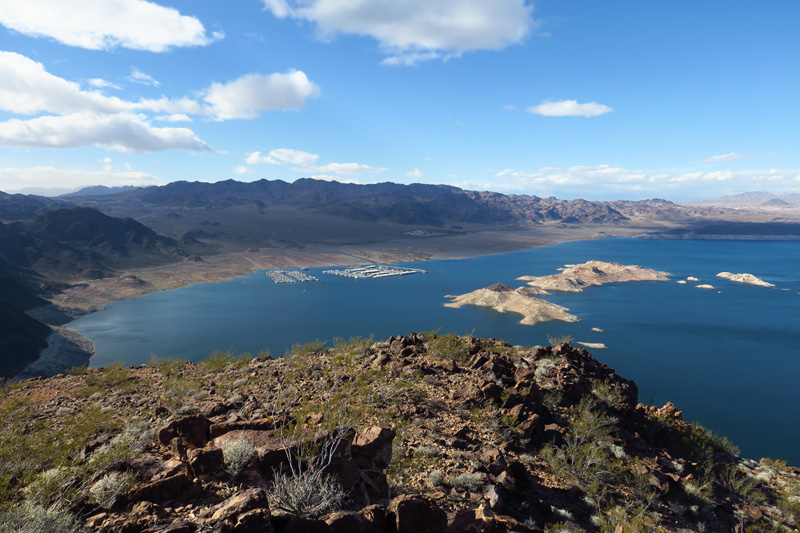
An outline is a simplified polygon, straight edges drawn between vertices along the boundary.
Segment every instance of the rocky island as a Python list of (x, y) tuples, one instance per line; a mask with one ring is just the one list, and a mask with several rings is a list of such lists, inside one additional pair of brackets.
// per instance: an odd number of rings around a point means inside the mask
[(529, 296), (530, 290), (524, 287), (516, 290), (511, 288), (506, 285), (498, 283), (460, 296), (446, 296), (454, 301), (444, 304), (447, 307), (459, 308), (464, 305), (471, 305), (489, 307), (501, 313), (510, 312), (522, 314), (523, 318), (519, 323), (527, 325), (531, 325), (541, 322), (556, 320), (568, 322), (575, 322), (579, 320), (577, 316), (570, 314), (568, 308)]
[(499, 340), (450, 335), (412, 334), (381, 341), (354, 339), (326, 349), (319, 343), (296, 347), (285, 358), (241, 357), (217, 353), (199, 364), (161, 359), (139, 367), (76, 368), (67, 375), (4, 384), (0, 404), (0, 531), (147, 533), (347, 533), (578, 532), (795, 531), (800, 523), (800, 470), (778, 460), (741, 458), (733, 444), (697, 425), (686, 423), (675, 405), (649, 406), (639, 403), (637, 385), (570, 343), (541, 347), (519, 347)]
[(728, 272), (721, 272), (716, 275), (718, 277), (741, 283), (764, 287), (773, 287), (776, 285), (766, 282), (752, 274), (746, 273), (735, 274)]
[(585, 287), (601, 285), (614, 282), (633, 281), (668, 281), (670, 273), (650, 269), (635, 265), (624, 265), (617, 263), (591, 260), (585, 263), (573, 265), (566, 265), (560, 274), (545, 276), (523, 276), (516, 279), (527, 282), (530, 286), (546, 290), (552, 290), (576, 292), (581, 292)]

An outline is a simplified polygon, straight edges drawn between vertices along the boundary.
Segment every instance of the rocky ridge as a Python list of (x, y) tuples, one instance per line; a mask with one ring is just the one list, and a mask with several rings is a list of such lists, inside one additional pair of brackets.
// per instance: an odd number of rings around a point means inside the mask
[(767, 282), (759, 278), (752, 274), (744, 273), (735, 274), (728, 272), (719, 272), (717, 276), (731, 281), (765, 287), (775, 287), (775, 285)]
[[(672, 403), (659, 408), (638, 404), (636, 385), (593, 358), (587, 350), (569, 345), (519, 348), (498, 340), (427, 333), (391, 338), (385, 342), (356, 339), (326, 349), (322, 343), (299, 346), (280, 360), (264, 354), (254, 359), (216, 353), (200, 364), (161, 359), (141, 367), (76, 370), (69, 375), (6, 384), (0, 400), (0, 531), (46, 519), (52, 531), (165, 532), (324, 532), (759, 531), (792, 531), (800, 524), (800, 470), (766, 458), (759, 463), (739, 457), (729, 442), (685, 421)], [(290, 501), (300, 486), (311, 487), (311, 494), (332, 494), (329, 505), (311, 506), (308, 493)]]

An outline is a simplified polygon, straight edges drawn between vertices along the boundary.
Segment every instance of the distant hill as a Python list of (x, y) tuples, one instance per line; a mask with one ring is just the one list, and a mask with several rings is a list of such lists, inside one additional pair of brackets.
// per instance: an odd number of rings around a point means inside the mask
[(45, 212), (30, 223), (0, 224), (0, 257), (14, 264), (41, 272), (57, 279), (76, 277), (102, 278), (127, 263), (160, 263), (178, 260), (187, 255), (175, 240), (158, 235), (151, 229), (132, 219), (120, 219), (108, 216), (94, 209), (85, 207), (76, 207)]
[(697, 203), (704, 205), (713, 205), (731, 207), (743, 207), (766, 206), (779, 207), (800, 206), (800, 194), (796, 193), (785, 193), (778, 195), (764, 191), (757, 191), (755, 192), (747, 192), (739, 194), (720, 197)]
[(136, 189), (136, 186), (127, 186), (111, 187), (100, 185), (94, 186), (85, 187), (77, 191), (61, 195), (61, 197), (90, 196), (99, 196), (118, 193)]
[(10, 194), (0, 191), (0, 221), (6, 222), (32, 220), (46, 211), (68, 206), (68, 204), (49, 198), (44, 197), (20, 194)]
[[(510, 225), (547, 223), (586, 224), (613, 224), (626, 222), (629, 218), (658, 213), (664, 216), (683, 216), (686, 208), (665, 200), (605, 202), (543, 198), (531, 195), (508, 195), (491, 192), (469, 191), (446, 185), (380, 183), (366, 185), (348, 184), (301, 178), (293, 183), (263, 180), (247, 183), (230, 180), (213, 183), (179, 181), (166, 185), (138, 189), (93, 199), (91, 205), (101, 208), (105, 205), (121, 205), (183, 209), (222, 209), (239, 206), (250, 206), (256, 209), (265, 209), (272, 206), (289, 207), (337, 216), (352, 220), (396, 222), (401, 224), (440, 226), (467, 224), (491, 224)], [(81, 203), (81, 198), (72, 196), (71, 201)]]

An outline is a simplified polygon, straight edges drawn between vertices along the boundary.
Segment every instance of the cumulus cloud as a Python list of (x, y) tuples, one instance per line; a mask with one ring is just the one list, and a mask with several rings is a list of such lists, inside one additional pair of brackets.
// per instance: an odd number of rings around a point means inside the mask
[(192, 118), (184, 113), (175, 113), (167, 115), (161, 115), (154, 117), (157, 120), (169, 122), (192, 122)]
[(528, 107), (527, 111), (531, 113), (546, 116), (574, 116), (593, 117), (614, 111), (611, 107), (594, 102), (581, 104), (574, 100), (564, 100), (562, 101), (546, 101), (536, 106)]
[(319, 155), (303, 151), (291, 149), (273, 149), (265, 156), (259, 151), (246, 155), (245, 162), (249, 165), (265, 164), (276, 165), (288, 164), (294, 166), (291, 171), (309, 173), (322, 173), (317, 176), (328, 176), (324, 173), (331, 173), (341, 176), (353, 176), (368, 172), (381, 173), (389, 169), (381, 167), (377, 167), (356, 163), (329, 163), (322, 165), (317, 164)]
[(99, 146), (121, 152), (148, 152), (171, 149), (181, 149), (202, 151), (211, 149), (188, 128), (159, 128), (151, 126), (144, 116), (125, 113), (114, 114), (76, 113), (62, 116), (46, 116), (24, 121), (15, 119), (0, 123), (0, 145), (12, 146), (61, 148), (74, 147)]
[(24, 189), (31, 186), (69, 188), (77, 189), (86, 186), (102, 184), (108, 186), (136, 185), (145, 186), (161, 183), (160, 179), (147, 173), (134, 171), (115, 171), (108, 169), (100, 171), (69, 169), (65, 169), (47, 166), (28, 168), (0, 168), (0, 190), (9, 191)]
[[(147, 151), (177, 148), (205, 150), (209, 147), (186, 128), (153, 128), (144, 113), (160, 113), (154, 119), (169, 122), (191, 122), (191, 114), (219, 120), (235, 118), (254, 118), (264, 111), (289, 109), (305, 105), (306, 99), (319, 94), (319, 88), (300, 71), (265, 75), (250, 74), (225, 84), (216, 84), (198, 92), (202, 101), (190, 97), (128, 100), (107, 96), (100, 91), (83, 89), (80, 85), (49, 73), (42, 64), (17, 53), (0, 51), (0, 109), (22, 115), (48, 113), (60, 116), (40, 117), (31, 121), (12, 120), (0, 125), (6, 135), (0, 138), (0, 145), (66, 147), (70, 146), (101, 145), (124, 151)], [(76, 139), (102, 138), (113, 123), (116, 136), (107, 142), (80, 141)], [(88, 127), (99, 127), (97, 134), (89, 135)], [(83, 134), (78, 136), (74, 125), (79, 125)], [(19, 139), (12, 138), (11, 131), (21, 134)], [(164, 142), (160, 148), (154, 144), (159, 138)], [(123, 138), (126, 132), (131, 138), (127, 144)], [(96, 87), (106, 83), (101, 81), (90, 84)], [(63, 135), (65, 127), (70, 130), (70, 135)], [(50, 125), (57, 130), (48, 131)]]
[(234, 173), (240, 175), (245, 175), (250, 174), (254, 171), (246, 166), (236, 166), (234, 169)]
[(529, 172), (509, 168), (495, 174), (503, 180), (499, 188), (504, 190), (533, 192), (535, 194), (554, 194), (566, 197), (587, 194), (620, 193), (628, 194), (632, 191), (638, 191), (647, 196), (660, 196), (666, 190), (677, 191), (690, 186), (694, 192), (702, 185), (710, 186), (710, 190), (724, 183), (733, 191), (750, 190), (767, 185), (771, 187), (797, 187), (791, 183), (800, 176), (797, 170), (756, 170), (701, 172), (688, 172), (679, 174), (627, 169), (623, 167), (610, 165), (596, 165), (598, 166), (545, 167)]
[(414, 170), (406, 173), (406, 175), (416, 181), (424, 179), (427, 175), (416, 167)]
[(732, 153), (720, 155), (716, 155), (708, 157), (702, 160), (702, 162), (724, 162), (745, 159), (761, 157), (766, 157), (777, 156), (778, 154), (774, 152), (759, 154), (740, 154), (733, 152)]
[(25, 56), (12, 52), (0, 51), (0, 77), (3, 81), (0, 85), (0, 109), (20, 114), (33, 114), (39, 112), (63, 113), (77, 111), (111, 112), (124, 110), (127, 104), (115, 97), (108, 97), (97, 91), (83, 91), (78, 84), (53, 75), (47, 72), (42, 64), (34, 61)]
[(206, 92), (203, 100), (209, 104), (211, 115), (217, 120), (256, 118), (263, 111), (285, 110), (305, 107), (307, 99), (320, 95), (320, 89), (316, 84), (310, 81), (304, 72), (295, 70), (284, 73), (275, 73), (268, 75), (248, 74), (226, 84), (214, 83)]
[(266, 9), (279, 18), (291, 18), (308, 21), (314, 24), (321, 39), (328, 39), (340, 34), (368, 36), (376, 40), (388, 56), (384, 63), (394, 65), (411, 65), (431, 59), (458, 56), (467, 51), (482, 50), (498, 50), (523, 41), (533, 28), (533, 6), (522, 0), (421, 0), (364, 0), (345, 2), (338, 0), (263, 0)]
[(154, 52), (163, 52), (175, 47), (204, 46), (224, 37), (222, 33), (214, 32), (209, 35), (198, 18), (182, 15), (177, 10), (143, 0), (74, 0), (67, 2), (60, 0), (0, 0), (0, 23), (10, 29), (32, 37), (48, 37), (66, 45), (95, 50), (109, 50), (117, 48), (124, 48)]

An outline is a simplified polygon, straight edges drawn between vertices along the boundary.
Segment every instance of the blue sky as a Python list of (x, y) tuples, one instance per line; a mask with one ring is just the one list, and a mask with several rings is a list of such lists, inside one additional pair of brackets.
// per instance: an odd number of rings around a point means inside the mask
[(800, 192), (800, 31), (800, 3), (794, 0), (673, 2), (562, 0), (275, 0), (157, 0), (0, 0), (0, 190), (13, 191), (40, 187), (73, 188), (86, 185), (161, 184), (177, 180), (236, 180), (316, 178), (352, 182), (446, 183), (470, 189), (596, 200), (658, 198), (695, 200), (748, 191)]

